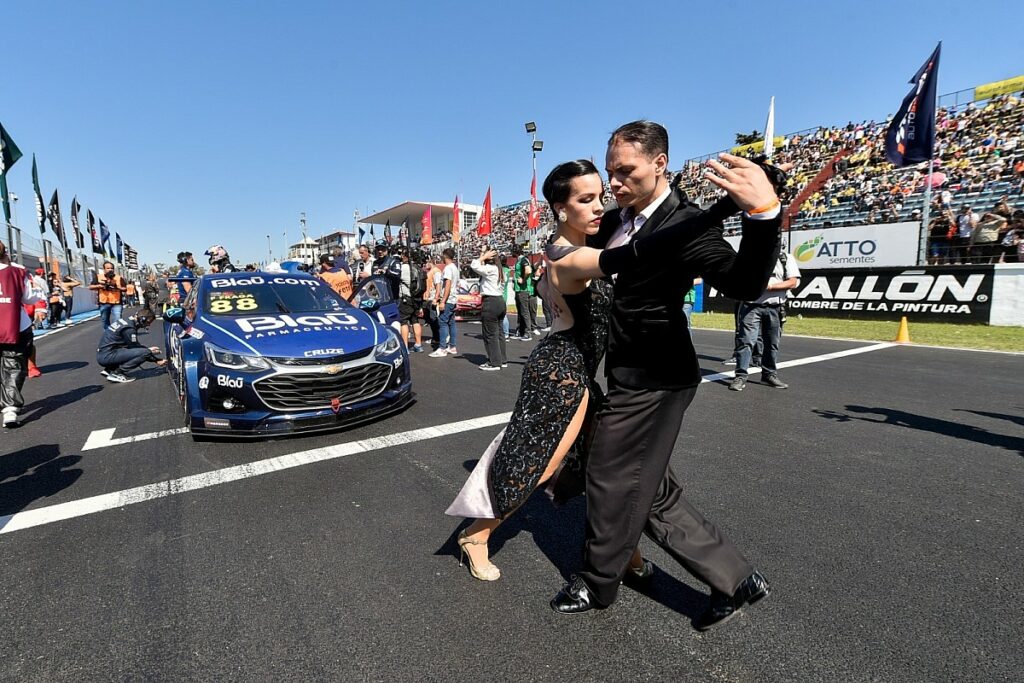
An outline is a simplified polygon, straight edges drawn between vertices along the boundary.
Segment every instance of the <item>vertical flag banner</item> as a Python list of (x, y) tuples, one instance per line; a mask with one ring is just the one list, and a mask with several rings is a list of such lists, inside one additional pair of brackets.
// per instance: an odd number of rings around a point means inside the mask
[(915, 74), (909, 82), (914, 86), (908, 94), (894, 117), (886, 134), (885, 145), (886, 158), (895, 166), (901, 167), (932, 160), (935, 137), (935, 111), (938, 68), (941, 48), (941, 41), (926, 62)]
[(365, 231), (364, 227), (360, 224), (358, 228), (358, 243), (359, 245), (363, 244), (364, 237), (365, 235)]
[(112, 253), (109, 242), (110, 240), (110, 234), (108, 229), (104, 222), (100, 218), (99, 222), (100, 230), (101, 254), (102, 252), (106, 258)]
[(774, 151), (774, 136), (775, 124), (774, 101), (774, 96), (771, 96), (770, 105), (764, 135), (764, 146), (763, 153), (770, 162)]
[(491, 189), (489, 186), (484, 201), (483, 209), (478, 224), (478, 236), (485, 236), (491, 233), (492, 223), (491, 194)]
[(116, 241), (116, 258), (119, 263), (123, 263), (124, 260), (123, 255), (123, 243), (119, 233), (115, 233)]
[(87, 231), (89, 232), (91, 239), (91, 251), (95, 254), (102, 254), (103, 250), (97, 235), (95, 225), (95, 218), (91, 210), (87, 210)]
[(539, 210), (536, 192), (536, 172), (534, 171), (531, 187), (531, 197), (529, 207), (527, 226), (529, 230), (539, 227)]
[(456, 195), (454, 203), (453, 212), (452, 237), (454, 243), (460, 243), (460, 238), (461, 220), (458, 195)]
[(0, 198), (2, 201), (5, 221), (10, 224), (11, 216), (11, 210), (8, 190), (6, 182), (6, 173), (10, 168), (22, 155), (20, 150), (0, 123)]
[(80, 205), (77, 201), (77, 196), (75, 196), (72, 201), (70, 209), (70, 216), (76, 248), (80, 250), (84, 248), (84, 241), (83, 236), (80, 230), (78, 213), (79, 215)]
[(430, 206), (424, 211), (421, 222), (422, 224), (422, 229), (420, 241), (420, 245), (427, 245), (432, 244), (432, 211)]
[(392, 242), (393, 238), (390, 224), (390, 220), (388, 219), (385, 226), (384, 231), (384, 238), (389, 244)]
[(43, 200), (39, 183), (37, 167), (35, 156), (33, 153), (33, 161), (32, 174), (36, 206), (37, 220), (41, 233), (44, 234), (45, 230), (46, 215)]
[(47, 213), (51, 227), (62, 249), (66, 254), (68, 249), (63, 228), (59, 202), (58, 191), (55, 189), (50, 201)]

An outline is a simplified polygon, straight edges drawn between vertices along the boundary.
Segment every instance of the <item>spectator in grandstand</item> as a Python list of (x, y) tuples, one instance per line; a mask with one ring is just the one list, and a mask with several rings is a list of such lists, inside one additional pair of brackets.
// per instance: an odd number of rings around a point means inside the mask
[(65, 317), (65, 324), (70, 324), (73, 312), (74, 288), (81, 286), (82, 283), (69, 274), (63, 277), (61, 283), (64, 303)]
[[(104, 330), (114, 321), (118, 320), (121, 316), (123, 296), (126, 289), (126, 285), (122, 277), (115, 272), (114, 264), (107, 260), (103, 264), (103, 275), (95, 275), (88, 289), (98, 292), (101, 325)], [(181, 270), (188, 270), (184, 266)]]
[(767, 326), (761, 363), (761, 382), (773, 388), (785, 389), (789, 386), (778, 378), (777, 363), (787, 292), (799, 286), (800, 272), (794, 257), (782, 250), (766, 289), (757, 300), (740, 304), (739, 317), (742, 332), (735, 376), (729, 385), (729, 389), (738, 392), (745, 388), (753, 350), (763, 325)]
[(536, 306), (531, 307), (531, 300), (534, 296), (532, 275), (533, 269), (528, 257), (519, 244), (513, 244), (512, 255), (517, 259), (512, 270), (517, 318), (517, 330), (514, 338), (525, 341), (532, 341), (531, 332), (537, 328), (535, 318)]
[(507, 366), (506, 347), (504, 337), (501, 330), (501, 321), (506, 315), (506, 306), (504, 298), (504, 286), (502, 269), (499, 264), (497, 251), (485, 247), (477, 258), (471, 262), (471, 268), (479, 278), (482, 300), (481, 319), (484, 343), (489, 360), (478, 367), (485, 371), (495, 371)]
[(1001, 251), (1000, 240), (1000, 233), (1004, 233), (1008, 224), (1007, 219), (991, 210), (985, 213), (978, 222), (970, 238), (972, 262), (976, 263), (989, 264), (998, 262)]
[(946, 208), (937, 212), (932, 220), (929, 229), (929, 243), (928, 264), (933, 265), (944, 265), (948, 259), (950, 241), (956, 233), (956, 223), (951, 209)]
[(460, 277), (458, 268), (455, 263), (456, 254), (452, 248), (446, 248), (443, 252), (444, 267), (442, 273), (443, 286), (439, 288), (438, 305), (441, 310), (439, 317), (440, 341), (438, 349), (429, 355), (433, 357), (443, 357), (449, 355), (457, 355), (457, 332), (455, 318), (455, 310), (457, 302), (457, 285)]
[(955, 265), (969, 262), (971, 240), (980, 217), (971, 210), (971, 205), (964, 204), (956, 218), (957, 235), (952, 244), (952, 258)]

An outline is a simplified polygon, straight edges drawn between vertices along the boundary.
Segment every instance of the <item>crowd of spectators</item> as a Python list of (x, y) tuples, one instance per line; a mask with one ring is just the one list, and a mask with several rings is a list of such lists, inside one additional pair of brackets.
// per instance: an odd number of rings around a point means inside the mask
[[(820, 172), (831, 164), (831, 176), (809, 196), (803, 198), (792, 222), (792, 229), (921, 220), (924, 207), (924, 190), (929, 183), (933, 190), (931, 235), (938, 244), (932, 263), (957, 263), (1017, 260), (1019, 222), (1014, 219), (1015, 210), (1024, 209), (1024, 99), (1018, 93), (997, 96), (987, 101), (954, 108), (940, 108), (937, 113), (936, 156), (933, 175), (929, 176), (927, 163), (905, 168), (894, 168), (885, 158), (884, 141), (889, 122), (865, 121), (783, 137), (772, 160), (777, 163), (794, 162), (784, 200), (793, 201)], [(680, 185), (695, 203), (706, 205), (716, 200), (722, 192), (704, 179), (703, 158), (687, 162), (678, 177)], [(965, 203), (974, 201), (974, 208), (966, 209), (980, 235), (967, 234), (964, 224), (953, 230)], [(737, 232), (740, 223), (734, 220), (726, 223), (727, 233)], [(944, 224), (949, 232), (943, 244), (940, 234)], [(990, 242), (994, 233), (999, 238), (996, 246)]]

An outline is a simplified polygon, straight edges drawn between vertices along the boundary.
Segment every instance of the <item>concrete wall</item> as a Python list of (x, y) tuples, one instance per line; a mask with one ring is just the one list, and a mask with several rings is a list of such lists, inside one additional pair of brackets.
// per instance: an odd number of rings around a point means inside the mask
[(1024, 326), (1024, 264), (996, 264), (993, 283), (992, 304), (989, 321), (991, 325), (1006, 326)]

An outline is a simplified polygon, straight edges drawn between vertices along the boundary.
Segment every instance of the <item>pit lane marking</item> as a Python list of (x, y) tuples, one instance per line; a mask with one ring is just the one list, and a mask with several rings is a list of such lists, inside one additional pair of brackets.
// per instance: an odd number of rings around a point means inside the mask
[(141, 441), (188, 433), (188, 427), (176, 428), (126, 437), (113, 438), (116, 428), (95, 430), (90, 433), (81, 450), (85, 451), (107, 447), (131, 444)]
[[(115, 428), (95, 430), (90, 433), (82, 449), (84, 451), (131, 444), (142, 441), (189, 433), (187, 427), (181, 427), (172, 429), (140, 434), (135, 436), (114, 438)], [(779, 369), (837, 359), (842, 357), (870, 352), (896, 346), (894, 343), (878, 343), (878, 344), (782, 362), (777, 365)], [(731, 370), (704, 376), (701, 383), (715, 382), (735, 377), (735, 370)], [(757, 367), (753, 366), (747, 369), (752, 376), (761, 370)]]
[[(146, 485), (12, 514), (0, 517), (0, 534), (4, 534), (153, 500), (316, 463), (377, 450), (504, 424), (509, 420), (511, 413), (507, 412), (487, 416), (298, 452), (245, 464)], [(102, 430), (109, 437), (113, 430)]]
[[(877, 344), (809, 357), (787, 361), (779, 362), (777, 368), (782, 369), (821, 362), (875, 351), (893, 347), (898, 345), (889, 341)], [(714, 382), (735, 377), (735, 370), (731, 370), (702, 377), (702, 383)], [(751, 366), (747, 372), (752, 375), (761, 369), (755, 366)]]

